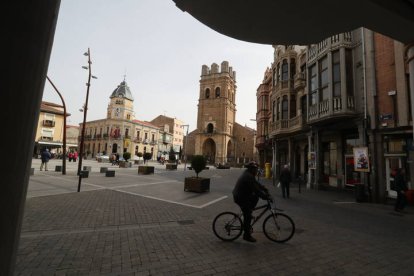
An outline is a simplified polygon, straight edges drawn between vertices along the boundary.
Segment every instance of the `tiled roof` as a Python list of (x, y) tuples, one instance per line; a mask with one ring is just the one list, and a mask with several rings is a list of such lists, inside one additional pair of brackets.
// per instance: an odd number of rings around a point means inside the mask
[(117, 97), (121, 97), (126, 98), (132, 101), (134, 100), (130, 90), (125, 81), (124, 79), (112, 93), (110, 97), (111, 98)]
[(156, 126), (150, 123), (151, 122), (137, 120), (133, 120), (134, 123), (136, 123), (147, 126), (154, 128), (155, 128), (159, 129), (160, 128)]

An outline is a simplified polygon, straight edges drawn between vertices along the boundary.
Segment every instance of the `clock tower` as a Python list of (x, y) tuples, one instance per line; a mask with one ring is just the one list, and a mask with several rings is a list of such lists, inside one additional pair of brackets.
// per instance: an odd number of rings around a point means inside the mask
[(107, 109), (107, 119), (113, 119), (126, 120), (130, 121), (134, 119), (135, 115), (133, 109), (133, 98), (129, 88), (124, 79), (112, 93), (110, 97), (110, 102)]

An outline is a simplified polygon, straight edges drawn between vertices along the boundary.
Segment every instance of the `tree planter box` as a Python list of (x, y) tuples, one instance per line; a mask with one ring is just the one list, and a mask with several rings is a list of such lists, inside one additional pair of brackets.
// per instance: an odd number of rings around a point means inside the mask
[(132, 167), (132, 163), (127, 161), (120, 161), (119, 166), (121, 168), (128, 168)]
[(145, 175), (150, 174), (154, 174), (154, 166), (138, 166), (138, 174), (142, 174)]
[(105, 176), (108, 177), (115, 177), (115, 171), (113, 170), (108, 170), (105, 172)]
[(100, 169), (100, 173), (106, 173), (108, 170), (108, 168), (106, 167), (101, 167)]
[(177, 170), (177, 164), (166, 164), (166, 170)]
[(184, 191), (197, 192), (201, 193), (202, 192), (209, 191), (210, 189), (210, 178), (194, 177), (187, 177), (185, 178), (184, 187)]
[(92, 167), (90, 166), (83, 166), (83, 170), (91, 172), (92, 171)]

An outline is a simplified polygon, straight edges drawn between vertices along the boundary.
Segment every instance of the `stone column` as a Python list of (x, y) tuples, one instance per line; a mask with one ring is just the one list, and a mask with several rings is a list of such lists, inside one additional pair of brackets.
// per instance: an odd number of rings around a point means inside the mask
[(2, 88), (1, 94), (3, 103), (3, 128), (13, 136), (12, 142), (14, 153), (0, 160), (0, 166), (4, 168), (1, 178), (0, 207), (0, 275), (9, 275), (13, 274), (20, 235), (33, 152), (36, 129), (40, 111), (40, 107), (53, 41), (60, 4), (59, 0), (53, 1), (8, 1), (4, 10), (12, 11), (15, 23), (5, 26), (7, 42), (2, 45), (6, 47), (3, 51), (2, 65), (5, 70), (1, 78)]

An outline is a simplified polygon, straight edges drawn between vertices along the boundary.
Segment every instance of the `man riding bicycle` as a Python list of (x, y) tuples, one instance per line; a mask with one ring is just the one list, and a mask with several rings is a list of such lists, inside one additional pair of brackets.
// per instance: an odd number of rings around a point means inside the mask
[(250, 230), (251, 226), (252, 212), (258, 203), (259, 197), (263, 199), (269, 199), (270, 195), (268, 189), (258, 182), (255, 177), (256, 177), (258, 170), (258, 164), (254, 161), (245, 165), (246, 169), (244, 173), (239, 177), (233, 190), (233, 194), (234, 202), (239, 205), (242, 211), (244, 219), (243, 224), (243, 230), (244, 232), (243, 239), (250, 242), (256, 242), (256, 239), (251, 236), (251, 232)]

